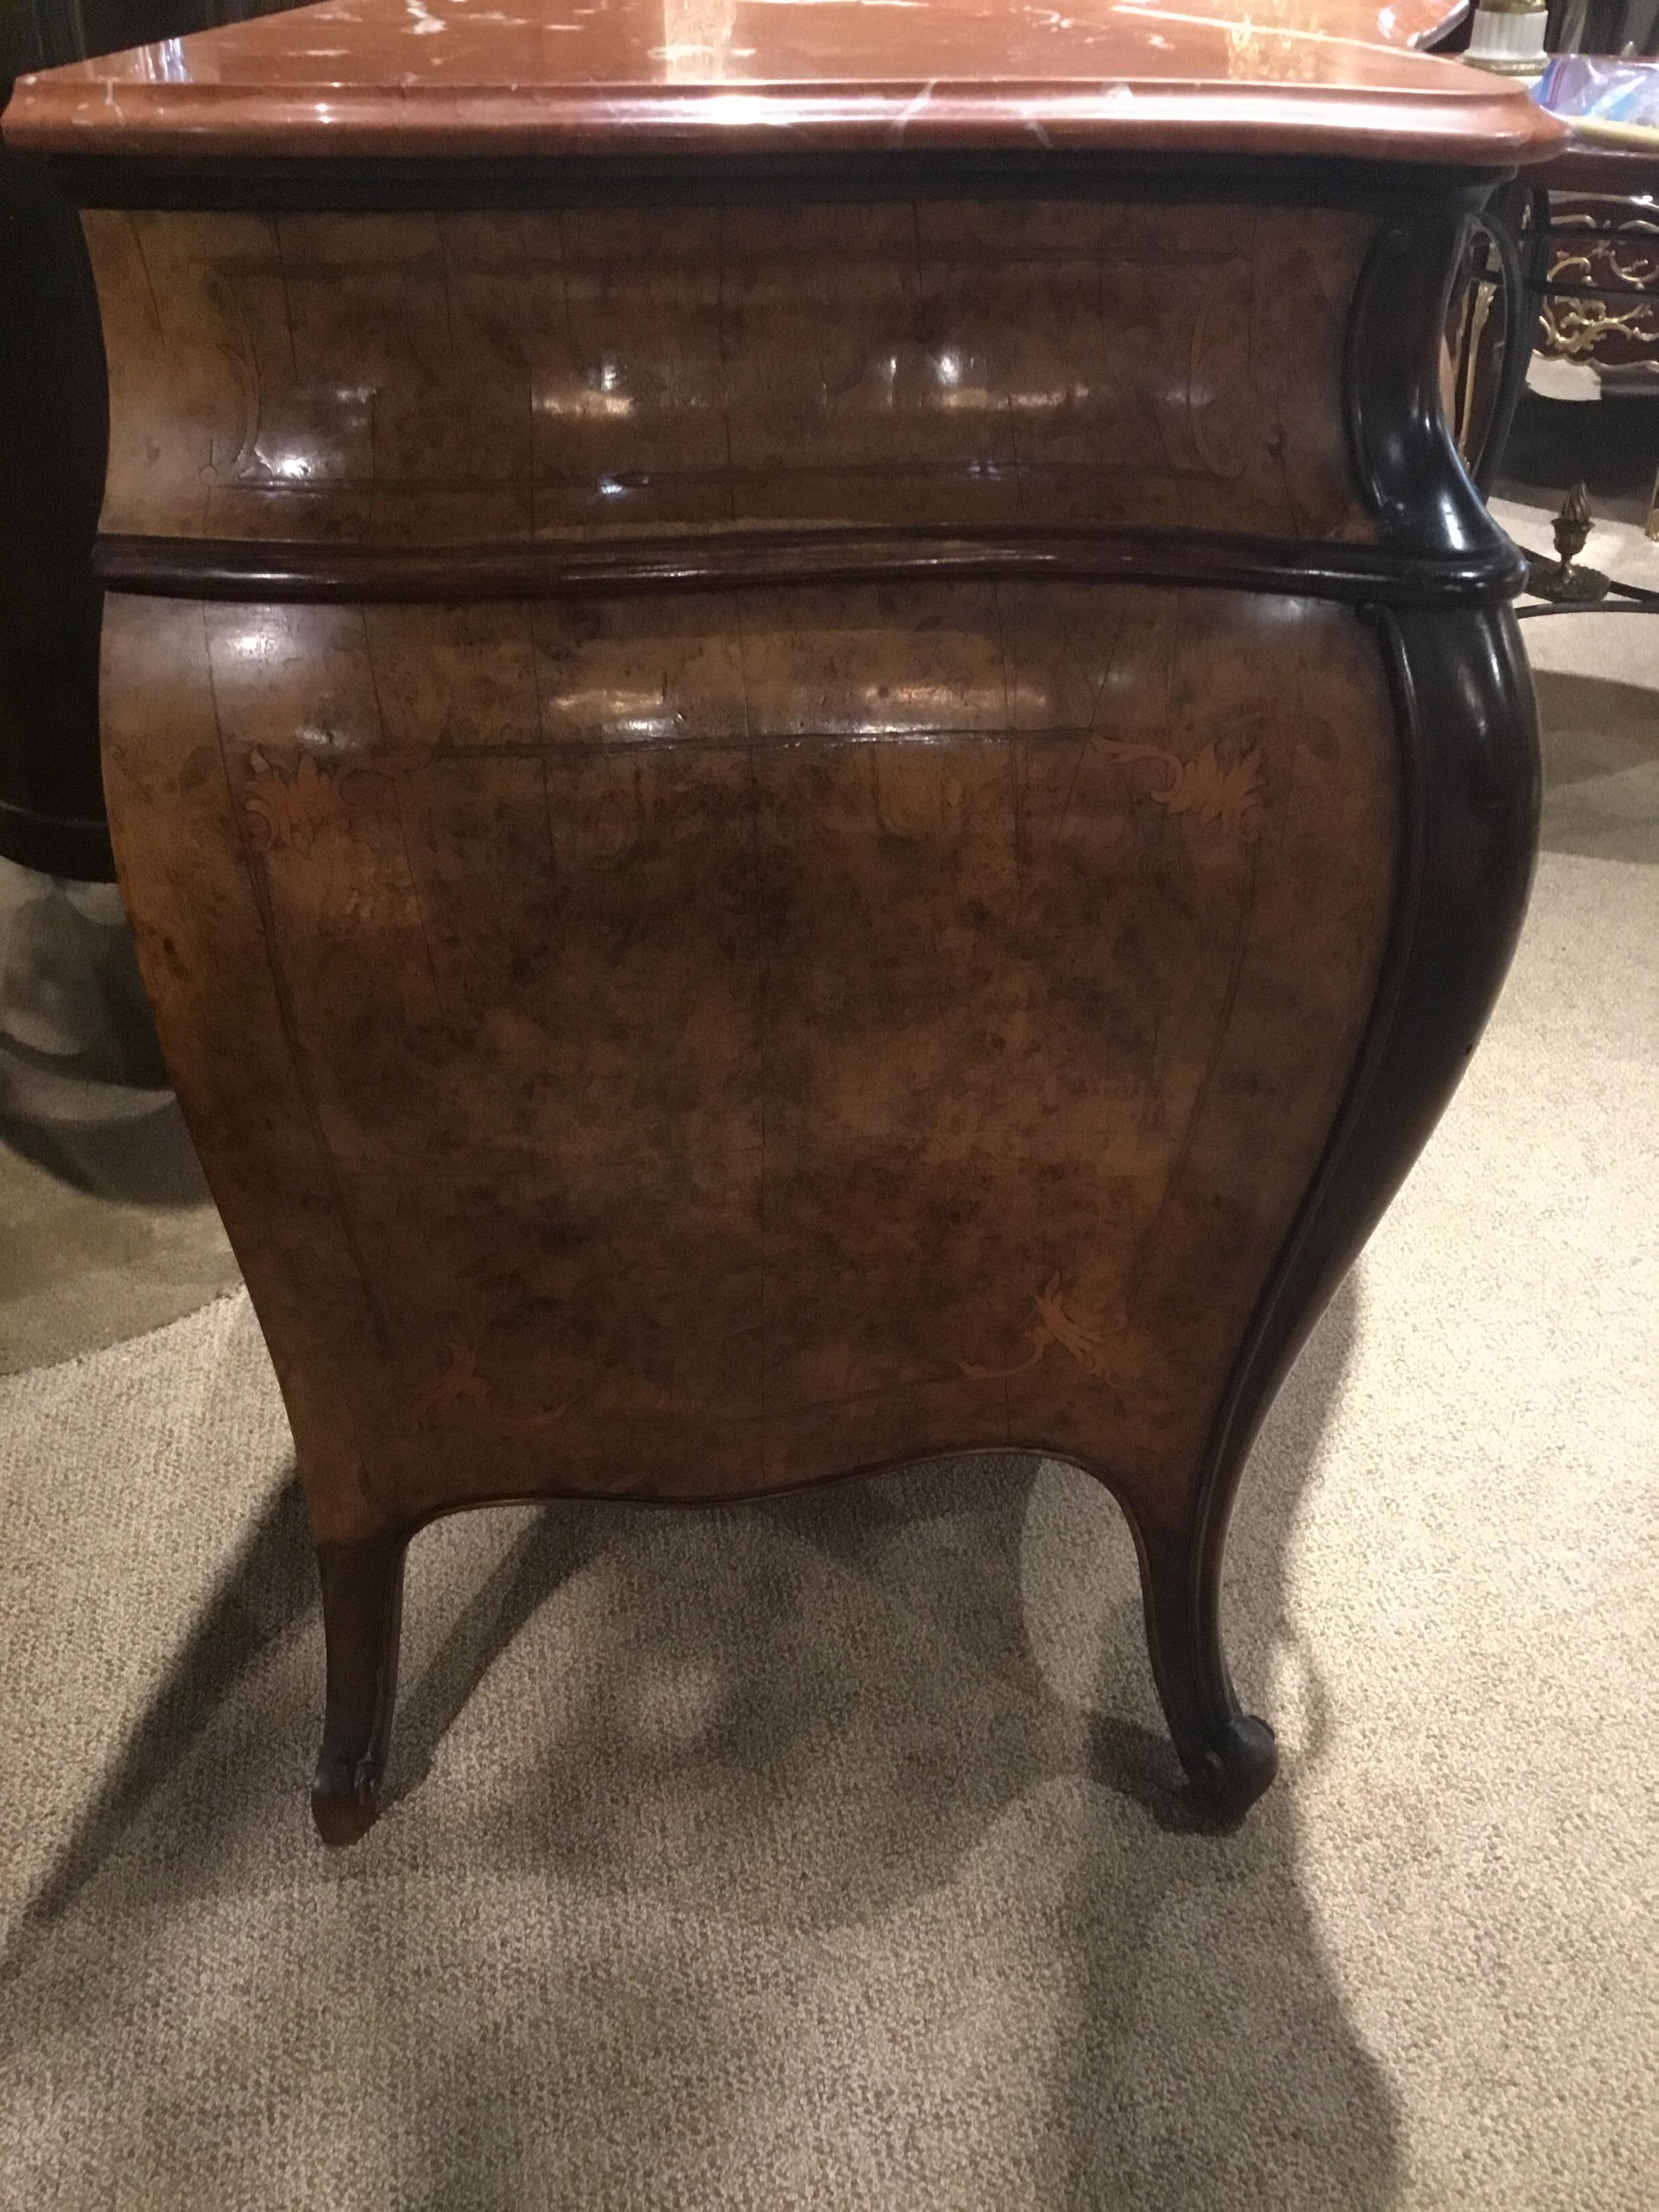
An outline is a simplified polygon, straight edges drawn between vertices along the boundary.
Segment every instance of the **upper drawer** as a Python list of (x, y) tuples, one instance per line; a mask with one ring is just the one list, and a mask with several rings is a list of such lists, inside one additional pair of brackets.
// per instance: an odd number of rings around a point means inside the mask
[(532, 213), (270, 215), (91, 210), (84, 216), (105, 319), (112, 413), (105, 531), (194, 538), (438, 544), (738, 523), (1147, 524), (1367, 542), (1376, 535), (1352, 483), (1341, 416), (1343, 331), (1375, 217), (1315, 210), (1100, 203), (919, 203), (769, 209), (562, 210)]

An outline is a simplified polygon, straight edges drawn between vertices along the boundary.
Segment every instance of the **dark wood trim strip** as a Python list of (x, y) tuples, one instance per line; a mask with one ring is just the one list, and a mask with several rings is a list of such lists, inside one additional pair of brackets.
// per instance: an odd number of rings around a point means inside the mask
[(398, 156), (319, 159), (270, 156), (46, 155), (56, 183), (71, 204), (83, 207), (264, 212), (354, 212), (617, 206), (763, 204), (975, 198), (1146, 200), (1347, 209), (1391, 216), (1477, 210), (1515, 172), (1512, 163), (1479, 168), (1331, 157), (1298, 160), (1194, 151), (1175, 165), (1166, 154), (1126, 152), (1107, 155), (1053, 148), (1036, 154), (1023, 151), (772, 153), (763, 156)]
[(1511, 611), (1401, 612), (1379, 604), (1370, 610), (1394, 704), (1401, 759), (1394, 911), (1371, 1010), (1335, 1126), (1313, 1182), (1279, 1255), (1219, 1401), (1206, 1448), (1187, 1604), (1204, 1638), (1197, 1728), (1220, 1742), (1242, 1719), (1218, 1636), (1221, 1548), (1237, 1485), (1261, 1420), (1306, 1337), (1422, 1149), (1461, 1079), (1506, 975), (1528, 900), (1538, 847), (1541, 775), (1536, 716), (1523, 653)]
[(957, 530), (927, 528), (738, 530), (613, 540), (395, 547), (104, 535), (95, 547), (95, 570), (107, 588), (131, 594), (251, 603), (470, 603), (595, 594), (868, 581), (1006, 578), (1184, 584), (1352, 602), (1439, 608), (1488, 605), (1514, 598), (1525, 580), (1522, 558), (1494, 525), (1491, 544), (1459, 557), (1215, 532), (1140, 528)]

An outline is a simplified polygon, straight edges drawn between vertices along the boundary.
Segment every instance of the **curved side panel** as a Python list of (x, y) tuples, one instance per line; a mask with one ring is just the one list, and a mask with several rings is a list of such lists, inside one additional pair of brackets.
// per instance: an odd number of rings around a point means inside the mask
[(167, 1056), (287, 1389), (321, 1537), (385, 1534), (459, 1499), (532, 1492), (675, 1498), (757, 1494), (857, 1468), (974, 1447), (1050, 1449), (1106, 1473), (1145, 1528), (1183, 1527), (1212, 1407), (1334, 1119), (1372, 999), (1389, 919), (1396, 811), (1393, 709), (1370, 633), (1352, 611), (1303, 600), (1132, 586), (949, 583), (448, 610), (196, 607), (110, 598), (107, 767), (124, 882)]

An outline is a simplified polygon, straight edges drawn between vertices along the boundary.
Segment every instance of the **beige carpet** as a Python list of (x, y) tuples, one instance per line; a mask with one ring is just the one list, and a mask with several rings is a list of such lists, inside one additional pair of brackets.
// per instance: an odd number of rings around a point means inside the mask
[(0, 857), (0, 1375), (9, 1375), (109, 1346), (182, 1316), (240, 1283), (239, 1273), (164, 1073), (115, 885), (55, 880)]
[[(356, 1853), (331, 1857), (311, 1841), (304, 1797), (320, 1699), (320, 1632), (278, 1399), (240, 1297), (120, 1348), (0, 1383), (0, 2203), (6, 2209), (476, 2208), (823, 2208), (1382, 2212), (1383, 2207), (1647, 2212), (1658, 2197), (1654, 1458), (1659, 1445), (1659, 727), (1639, 718), (1562, 770), (1534, 916), (1511, 989), (1454, 1111), (1294, 1374), (1247, 1476), (1231, 1552), (1231, 1638), (1241, 1684), (1281, 1731), (1286, 1772), (1241, 1835), (1206, 1839), (1159, 1825), (1165, 1758), (1145, 1668), (1129, 1543), (1108, 1499), (1066, 1469), (986, 1461), (704, 1517), (581, 1510), (479, 1516), (428, 1532), (414, 1549), (392, 1810)], [(1601, 685), (1609, 638), (1551, 684)]]
[[(143, 1168), (158, 1160), (187, 1192), (181, 1200), (129, 1197), (68, 1178), (60, 1158), (31, 1158), (0, 1133), (0, 1376), (109, 1345), (185, 1314), (240, 1285), (240, 1277), (173, 1100), (166, 1093), (153, 1113), (94, 1133), (88, 1144), (143, 1153)], [(186, 1176), (198, 1179), (198, 1189), (189, 1194)]]

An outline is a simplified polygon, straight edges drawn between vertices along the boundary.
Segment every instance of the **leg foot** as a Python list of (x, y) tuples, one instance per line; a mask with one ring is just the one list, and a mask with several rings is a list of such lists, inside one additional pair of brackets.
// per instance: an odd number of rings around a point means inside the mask
[(1278, 1771), (1278, 1752), (1272, 1729), (1241, 1710), (1228, 1673), (1220, 1642), (1218, 1611), (1219, 1542), (1189, 1532), (1143, 1532), (1139, 1546), (1150, 1656), (1174, 1745), (1188, 1773), (1192, 1808), (1208, 1826), (1236, 1826), (1270, 1784)]
[(357, 1841), (379, 1817), (380, 1786), (395, 1692), (405, 1540), (400, 1536), (318, 1546), (326, 1644), (326, 1705), (323, 1738), (311, 1796), (313, 1820), (322, 1841), (332, 1846)]
[(1236, 1826), (1274, 1779), (1278, 1770), (1278, 1749), (1272, 1729), (1258, 1718), (1242, 1713), (1228, 1723), (1203, 1753), (1201, 1771), (1191, 1771), (1191, 1786), (1194, 1804), (1208, 1822), (1223, 1826)]

